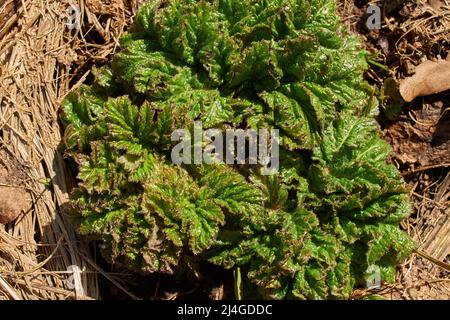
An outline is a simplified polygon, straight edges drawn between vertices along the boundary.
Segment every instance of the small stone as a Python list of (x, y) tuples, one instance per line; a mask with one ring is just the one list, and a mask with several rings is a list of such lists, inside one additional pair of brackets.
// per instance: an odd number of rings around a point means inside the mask
[(29, 205), (28, 196), (26, 192), (19, 188), (12, 187), (0, 186), (0, 224), (7, 224), (12, 222), (18, 218), (22, 211), (26, 210)]

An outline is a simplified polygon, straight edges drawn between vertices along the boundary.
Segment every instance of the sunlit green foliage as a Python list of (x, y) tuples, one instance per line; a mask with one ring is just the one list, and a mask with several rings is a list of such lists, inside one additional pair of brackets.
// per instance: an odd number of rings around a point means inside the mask
[[(71, 195), (77, 211), (74, 216), (83, 234), (93, 234), (102, 240), (105, 256), (116, 262), (141, 271), (171, 273), (187, 256), (230, 268), (239, 267), (264, 298), (293, 298), (306, 299), (347, 298), (356, 285), (364, 284), (368, 268), (375, 265), (380, 268), (382, 281), (392, 281), (396, 264), (407, 257), (414, 245), (397, 226), (410, 212), (407, 194), (397, 170), (386, 162), (390, 151), (390, 146), (379, 138), (375, 119), (377, 104), (371, 88), (362, 79), (367, 66), (358, 39), (348, 35), (342, 29), (332, 0), (151, 0), (141, 8), (129, 33), (121, 39), (121, 49), (110, 65), (94, 70), (94, 84), (82, 86), (63, 102), (63, 118), (67, 151), (79, 164), (79, 186)], [(280, 169), (276, 175), (262, 176), (258, 166), (196, 165), (177, 166), (170, 161), (171, 133), (180, 128), (192, 129), (194, 120), (202, 120), (204, 128), (278, 128), (281, 134)]]

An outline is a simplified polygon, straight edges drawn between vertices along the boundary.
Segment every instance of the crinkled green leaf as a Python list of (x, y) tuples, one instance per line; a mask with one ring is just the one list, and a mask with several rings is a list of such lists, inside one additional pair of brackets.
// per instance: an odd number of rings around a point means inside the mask
[[(355, 286), (364, 286), (374, 269), (379, 271), (382, 282), (394, 281), (396, 264), (405, 259), (413, 248), (413, 243), (397, 224), (411, 212), (407, 191), (396, 168), (387, 163), (391, 147), (378, 136), (375, 118), (378, 110), (373, 88), (364, 81), (363, 75), (367, 68), (366, 55), (357, 39), (344, 31), (332, 0), (150, 0), (141, 7), (129, 32), (120, 41), (121, 48), (110, 64), (93, 70), (94, 78), (90, 85), (83, 85), (67, 97), (62, 106), (67, 151), (79, 164), (79, 186), (72, 192), (73, 216), (83, 234), (93, 234), (102, 240), (103, 254), (111, 260), (139, 271), (173, 273), (175, 268), (194, 264), (185, 261), (206, 261), (228, 268), (239, 267), (245, 280), (243, 297), (255, 297), (254, 293), (244, 291), (251, 286), (258, 288), (259, 298), (304, 299), (348, 298)], [(193, 164), (175, 165), (170, 158), (174, 144), (170, 136), (177, 128), (192, 133), (200, 120), (204, 129), (278, 129), (280, 134), (279, 171), (271, 176), (262, 176), (261, 165)]]

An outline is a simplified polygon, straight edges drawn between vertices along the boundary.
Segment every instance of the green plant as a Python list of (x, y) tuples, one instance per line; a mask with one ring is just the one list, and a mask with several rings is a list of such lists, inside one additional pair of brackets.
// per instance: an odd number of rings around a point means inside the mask
[[(151, 0), (141, 8), (129, 33), (121, 39), (121, 49), (109, 66), (94, 70), (94, 84), (82, 86), (64, 101), (62, 118), (66, 128), (65, 140), (68, 152), (79, 164), (79, 187), (73, 192), (74, 216), (83, 234), (93, 234), (102, 239), (105, 256), (116, 262), (144, 272), (173, 272), (174, 268), (193, 258), (230, 268), (239, 267), (244, 279), (249, 279), (265, 298), (286, 298), (315, 299), (348, 297), (355, 285), (364, 284), (369, 266), (380, 267), (382, 281), (393, 281), (396, 263), (408, 256), (413, 247), (411, 240), (397, 226), (411, 212), (406, 190), (395, 167), (386, 163), (390, 150), (390, 146), (378, 137), (375, 117), (378, 107), (372, 88), (362, 79), (367, 64), (357, 38), (347, 35), (341, 27), (333, 0), (184, 0), (162, 1)], [(277, 175), (263, 176), (256, 165), (230, 166), (223, 164), (177, 166), (170, 161), (170, 152), (174, 145), (170, 138), (171, 132), (182, 127), (192, 130), (194, 120), (202, 120), (204, 128), (276, 128), (280, 130), (280, 167)]]

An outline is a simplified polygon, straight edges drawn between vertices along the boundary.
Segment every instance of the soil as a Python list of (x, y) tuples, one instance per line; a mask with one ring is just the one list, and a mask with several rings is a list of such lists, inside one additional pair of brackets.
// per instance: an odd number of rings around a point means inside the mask
[(2, 150), (0, 150), (0, 224), (7, 224), (12, 222), (18, 218), (20, 214), (26, 211), (30, 206), (30, 200), (28, 194), (20, 184), (21, 180), (23, 181), (24, 177), (23, 170), (20, 170), (18, 165)]
[(450, 159), (449, 155), (450, 145), (450, 109), (443, 106), (450, 106), (450, 95), (441, 94), (435, 97), (427, 97), (423, 99), (419, 99), (408, 108), (395, 122), (391, 122), (387, 124), (384, 132), (385, 138), (392, 144), (394, 151), (393, 160), (399, 167), (410, 168), (414, 171), (420, 168), (433, 167), (433, 168), (450, 166)]

